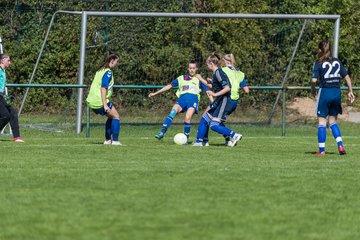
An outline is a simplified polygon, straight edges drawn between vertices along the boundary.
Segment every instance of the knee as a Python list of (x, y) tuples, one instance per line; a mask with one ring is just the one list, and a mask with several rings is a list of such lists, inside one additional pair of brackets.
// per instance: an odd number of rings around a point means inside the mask
[(11, 117), (12, 117), (8, 111), (7, 113), (3, 113), (0, 118), (4, 121), (9, 122)]
[(172, 109), (168, 116), (172, 118), (174, 118), (176, 115), (178, 111), (176, 110), (178, 109), (173, 108)]
[(217, 129), (220, 124), (219, 122), (215, 121), (212, 120), (210, 124), (210, 129), (213, 130)]
[(208, 124), (210, 124), (211, 120), (212, 122), (211, 116), (207, 113), (203, 115), (200, 121), (203, 121), (207, 123)]
[(184, 121), (184, 122), (189, 123), (191, 122), (191, 116), (185, 116)]

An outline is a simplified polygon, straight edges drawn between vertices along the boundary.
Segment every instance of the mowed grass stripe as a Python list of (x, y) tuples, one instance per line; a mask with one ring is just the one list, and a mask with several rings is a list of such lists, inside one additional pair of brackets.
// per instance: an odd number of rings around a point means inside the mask
[[(323, 157), (313, 155), (311, 151), (316, 151), (316, 129), (309, 130), (289, 129), (289, 135), (285, 138), (274, 136), (274, 129), (243, 129), (249, 135), (234, 148), (224, 147), (222, 138), (212, 134), (210, 140), (215, 145), (208, 148), (197, 148), (190, 146), (178, 146), (172, 143), (173, 134), (181, 131), (181, 127), (171, 129), (163, 141), (152, 139), (140, 139), (136, 136), (152, 136), (156, 128), (133, 127), (123, 131), (123, 141), (128, 146), (102, 146), (102, 129), (95, 129), (90, 140), (72, 133), (57, 134), (30, 130), (25, 131), (27, 143), (21, 145), (6, 141), (0, 143), (1, 154), (0, 167), (0, 216), (0, 239), (356, 239), (360, 237), (359, 225), (360, 219), (360, 184), (358, 180), (360, 165), (358, 158), (360, 152), (357, 147), (360, 143), (357, 137), (343, 137), (349, 154), (339, 157), (332, 135), (328, 137), (328, 151), (333, 153)], [(352, 133), (356, 133), (360, 128), (353, 128)]]

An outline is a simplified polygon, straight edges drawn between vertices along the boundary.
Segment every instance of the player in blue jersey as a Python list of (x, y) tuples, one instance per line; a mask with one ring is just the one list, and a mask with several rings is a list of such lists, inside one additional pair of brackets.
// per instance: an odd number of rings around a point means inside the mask
[(353, 103), (355, 99), (352, 89), (351, 80), (347, 72), (342, 63), (339, 59), (332, 57), (331, 45), (328, 40), (324, 40), (319, 43), (318, 59), (314, 64), (312, 76), (312, 88), (315, 89), (315, 85), (320, 78), (316, 107), (316, 114), (317, 114), (319, 123), (318, 128), (318, 142), (319, 150), (318, 155), (325, 155), (326, 129), (327, 119), (333, 135), (337, 143), (339, 154), (342, 155), (346, 154), (343, 144), (340, 129), (337, 123), (337, 118), (338, 114), (342, 114), (341, 99), (340, 81), (342, 77), (345, 78), (348, 88), (348, 102)]
[[(163, 123), (161, 131), (155, 134), (155, 138), (159, 139), (163, 138), (167, 130), (170, 126), (176, 114), (181, 112), (185, 112), (184, 123), (184, 134), (189, 138), (191, 127), (191, 119), (194, 113), (198, 113), (198, 108), (201, 90), (204, 91), (209, 91), (208, 87), (200, 80), (201, 76), (197, 72), (198, 68), (196, 62), (192, 61), (188, 64), (188, 69), (189, 75), (182, 75), (180, 76), (169, 84), (159, 90), (155, 92), (149, 93), (149, 97), (152, 97), (169, 90), (173, 88), (177, 89), (176, 95), (179, 97), (175, 104), (174, 104), (170, 113), (166, 118)], [(208, 99), (212, 100), (211, 95)]]
[(235, 132), (226, 127), (223, 123), (226, 119), (227, 115), (231, 112), (232, 108), (233, 108), (231, 100), (231, 84), (229, 79), (225, 72), (219, 67), (221, 56), (216, 52), (209, 56), (206, 62), (208, 69), (214, 73), (212, 79), (212, 86), (215, 91), (209, 91), (209, 94), (215, 98), (206, 111), (202, 117), (198, 128), (197, 139), (193, 146), (206, 146), (206, 143), (204, 143), (204, 139), (207, 133), (208, 128), (210, 125), (210, 129), (220, 134), (227, 136), (231, 136), (232, 140), (230, 141), (229, 146), (232, 147), (236, 145), (238, 141), (242, 138), (242, 135)]
[(118, 54), (113, 52), (107, 52), (103, 61), (99, 66), (92, 83), (90, 89), (88, 96), (86, 100), (89, 107), (97, 114), (106, 115), (108, 118), (105, 124), (105, 138), (104, 145), (122, 145), (118, 138), (119, 138), (120, 128), (120, 119), (119, 114), (113, 105), (110, 101), (111, 96), (113, 91), (114, 79), (113, 74), (111, 69), (117, 66), (120, 58)]
[(6, 70), (11, 64), (11, 60), (9, 55), (7, 54), (0, 54), (0, 132), (10, 121), (10, 124), (14, 138), (13, 139), (14, 142), (24, 142), (24, 140), (20, 137), (20, 133), (18, 119), (18, 115), (17, 111), (13, 108), (10, 102), (10, 98), (7, 94), (6, 90), (6, 84), (7, 80), (6, 75)]

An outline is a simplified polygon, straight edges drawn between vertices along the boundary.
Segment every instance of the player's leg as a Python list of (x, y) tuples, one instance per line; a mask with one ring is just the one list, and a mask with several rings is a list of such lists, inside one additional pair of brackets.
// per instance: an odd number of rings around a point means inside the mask
[[(120, 117), (118, 112), (114, 106), (112, 106), (112, 107), (108, 113), (106, 114), (108, 118), (108, 120), (111, 119), (111, 129), (112, 145), (121, 145), (121, 143), (119, 141), (119, 137), (121, 126)], [(107, 131), (108, 133), (110, 132), (108, 131)], [(107, 125), (108, 123), (107, 121)]]
[(196, 141), (193, 145), (194, 146), (203, 146), (204, 142), (206, 144), (208, 141), (208, 131), (209, 127), (212, 117), (210, 113), (208, 112), (209, 108), (205, 111), (205, 112), (200, 120), (199, 126), (198, 127)]
[(221, 122), (226, 120), (227, 113), (231, 111), (232, 105), (230, 99), (224, 97), (221, 103), (219, 104), (214, 112), (212, 122), (211, 120), (210, 126), (211, 130), (212, 130), (220, 134), (228, 136), (231, 136), (232, 139), (231, 144), (227, 145), (232, 147), (236, 145), (239, 140), (241, 140), (242, 136), (242, 135), (235, 132), (228, 128), (224, 125), (221, 125)]
[(342, 155), (346, 154), (346, 152), (343, 146), (342, 137), (340, 129), (337, 123), (337, 116), (329, 116), (329, 125), (332, 132), (333, 136), (335, 139), (337, 143), (338, 147), (339, 154)]
[(6, 108), (6, 103), (3, 97), (1, 95), (0, 97), (0, 131), (5, 127), (10, 120), (10, 113), (7, 107)]
[(317, 133), (318, 139), (318, 145), (319, 151), (315, 154), (321, 155), (325, 155), (326, 130), (327, 118), (329, 114), (329, 106), (328, 108), (329, 102), (329, 96), (333, 93), (329, 93), (328, 89), (322, 88), (320, 88), (317, 97), (316, 105), (315, 110), (315, 114), (317, 115), (318, 119), (318, 129)]
[(196, 108), (190, 107), (192, 108), (188, 108), (185, 114), (184, 121), (184, 133), (187, 137), (188, 139), (190, 134), (191, 128), (191, 121), (192, 117), (196, 110), (194, 109)]
[(179, 104), (175, 103), (173, 107), (169, 114), (164, 121), (162, 127), (161, 131), (156, 134), (155, 133), (155, 138), (160, 139), (162, 139), (167, 130), (170, 126), (173, 120), (177, 113), (181, 111), (182, 109)]
[(23, 142), (25, 141), (21, 138), (20, 133), (18, 118), (18, 114), (16, 110), (12, 107), (8, 107), (8, 108), (10, 115), (10, 124), (13, 135), (13, 141), (16, 142)]
[[(229, 113), (228, 112), (228, 116), (232, 114), (236, 109), (238, 104), (238, 100), (231, 100), (232, 106), (232, 107)], [(225, 144), (226, 146), (229, 145), (230, 140), (231, 142), (231, 137), (226, 135), (223, 135), (223, 136), (225, 140)], [(226, 122), (222, 122), (220, 123), (224, 125), (225, 123)]]
[(230, 136), (233, 137), (235, 133), (235, 132), (226, 127), (225, 124), (223, 124), (221, 119), (217, 117), (214, 117), (210, 123), (210, 129), (218, 133), (226, 136)]
[(318, 144), (319, 150), (318, 154), (320, 155), (324, 155), (325, 154), (325, 150), (326, 134), (326, 127), (327, 119), (323, 117), (318, 117)]
[(337, 123), (337, 116), (338, 114), (342, 114), (341, 97), (341, 93), (340, 91), (336, 91), (333, 95), (334, 95), (334, 98), (330, 106), (329, 115), (329, 125), (331, 129), (333, 135), (337, 143), (338, 147), (339, 154), (342, 155), (346, 154), (345, 150), (343, 146), (342, 137), (340, 129)]

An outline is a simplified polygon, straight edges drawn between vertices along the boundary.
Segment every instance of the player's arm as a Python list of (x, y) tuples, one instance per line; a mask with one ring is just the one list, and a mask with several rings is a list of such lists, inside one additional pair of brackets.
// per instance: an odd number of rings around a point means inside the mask
[(200, 82), (200, 86), (201, 90), (206, 92), (206, 94), (210, 101), (212, 103), (214, 100), (213, 95), (212, 97), (209, 93), (210, 90), (208, 86), (202, 82)]
[(107, 105), (107, 97), (106, 97), (109, 85), (112, 78), (112, 73), (109, 69), (109, 71), (105, 72), (102, 78), (101, 89), (101, 97), (103, 105), (104, 110), (106, 113), (110, 111), (110, 109)]
[(103, 87), (101, 87), (101, 95), (104, 111), (106, 112), (110, 111), (110, 109), (107, 105), (107, 97), (106, 99), (107, 92), (107, 88)]
[(152, 97), (157, 95), (163, 92), (170, 90), (172, 87), (172, 86), (173, 85), (169, 84), (165, 86), (159, 90), (158, 91), (149, 93), (148, 97)]
[(215, 100), (214, 99), (212, 95), (211, 96), (209, 92), (211, 91), (209, 90), (207, 90), (206, 93), (211, 103)]
[(215, 75), (216, 80), (222, 85), (223, 89), (218, 92), (215, 93), (211, 91), (209, 91), (209, 94), (214, 97), (222, 96), (230, 91), (231, 91), (230, 84), (230, 82), (226, 74), (220, 69), (218, 70), (216, 70)]
[(206, 80), (199, 74), (194, 75), (197, 77), (195, 78), (198, 78), (203, 84), (209, 88), (212, 88), (212, 84), (210, 83)]
[(352, 103), (355, 101), (355, 95), (354, 97), (351, 81), (351, 79), (349, 75), (346, 75), (345, 78), (348, 88), (348, 100), (351, 104)]
[(248, 85), (247, 87), (247, 82), (245, 78), (240, 84), (240, 88), (246, 93), (249, 94), (250, 91)]
[(320, 74), (319, 73), (319, 65), (315, 63), (313, 68), (312, 77), (310, 84), (311, 84), (311, 94), (314, 96), (316, 96), (316, 88), (315, 88)]
[(354, 97), (352, 86), (351, 79), (347, 71), (343, 65), (341, 61), (340, 62), (340, 75), (345, 78), (347, 86), (348, 86), (348, 99), (349, 103), (353, 103), (355, 100), (355, 95)]
[(222, 90), (219, 90), (221, 91), (215, 93), (211, 91), (208, 91), (211, 96), (216, 97), (221, 96), (225, 94), (231, 90), (231, 89), (229, 85), (225, 85)]
[(312, 78), (311, 83), (311, 94), (312, 96), (316, 96), (316, 88), (317, 78)]

